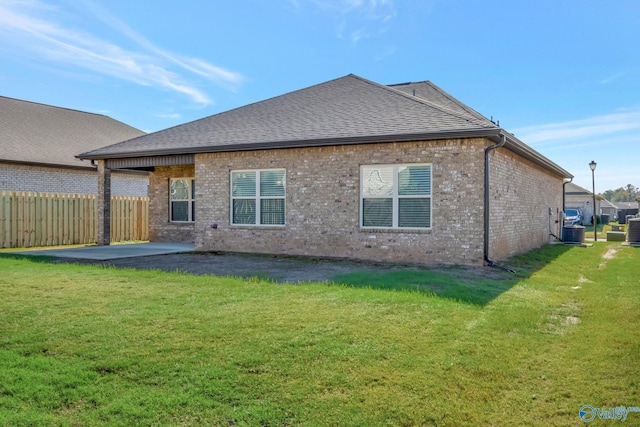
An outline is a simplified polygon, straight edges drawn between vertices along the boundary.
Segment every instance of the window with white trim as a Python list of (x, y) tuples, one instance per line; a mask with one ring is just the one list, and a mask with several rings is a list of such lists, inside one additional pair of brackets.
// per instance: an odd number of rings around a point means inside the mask
[(361, 227), (366, 228), (415, 229), (426, 229), (431, 228), (431, 205), (432, 195), (431, 164), (404, 164), (402, 165), (385, 165), (361, 166)]
[(170, 197), (169, 216), (170, 222), (194, 222), (195, 218), (195, 180), (192, 178), (172, 178), (170, 181)]
[(231, 224), (236, 225), (285, 225), (285, 200), (286, 178), (284, 169), (267, 169), (265, 170), (249, 170), (231, 171)]

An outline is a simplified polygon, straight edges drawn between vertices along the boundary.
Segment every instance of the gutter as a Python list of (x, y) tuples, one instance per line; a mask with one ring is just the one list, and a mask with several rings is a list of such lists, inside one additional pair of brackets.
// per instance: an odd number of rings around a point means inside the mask
[[(207, 153), (230, 152), (298, 148), (381, 143), (404, 142), (467, 138), (490, 138), (498, 136), (499, 128), (490, 128), (466, 130), (465, 129), (437, 132), (355, 136), (312, 139), (260, 141), (252, 142), (234, 142), (215, 144), (207, 144), (195, 146), (176, 147), (154, 148), (142, 148), (137, 150), (114, 152), (106, 152), (101, 149), (86, 152), (75, 156), (76, 158), (94, 160), (122, 158), (163, 156)], [(154, 135), (151, 134), (145, 138), (150, 138)]]
[(485, 149), (484, 166), (484, 225), (484, 259), (487, 266), (501, 269), (515, 274), (515, 271), (499, 265), (489, 258), (489, 254), (490, 214), (490, 197), (489, 188), (490, 180), (489, 165), (490, 167), (489, 156), (490, 152), (505, 145), (507, 141), (507, 137), (504, 133), (500, 133), (500, 141), (494, 145), (490, 146)]
[(573, 178), (573, 175), (568, 181), (564, 181), (563, 184), (562, 205), (562, 217), (560, 225), (560, 238), (558, 238), (559, 241), (564, 242), (564, 213), (566, 209), (566, 186), (567, 184), (572, 182)]
[(572, 177), (567, 181), (563, 182), (563, 190), (562, 203), (562, 207), (563, 213), (566, 209), (565, 208), (565, 202), (566, 188), (566, 184), (571, 183), (573, 179), (573, 177)]

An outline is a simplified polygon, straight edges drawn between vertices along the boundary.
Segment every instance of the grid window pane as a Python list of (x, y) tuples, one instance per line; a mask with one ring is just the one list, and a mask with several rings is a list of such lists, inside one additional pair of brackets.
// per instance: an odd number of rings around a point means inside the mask
[(261, 171), (260, 176), (260, 197), (281, 197), (285, 195), (285, 185), (284, 170), (270, 170), (268, 171)]
[(427, 165), (421, 165), (419, 166), (404, 166), (399, 168), (398, 177), (398, 194), (402, 196), (405, 195), (431, 195), (431, 167)]
[(256, 172), (232, 172), (232, 197), (256, 197)]
[(255, 199), (234, 199), (233, 202), (233, 224), (256, 224), (256, 214), (255, 207), (256, 209)]
[(368, 227), (393, 227), (393, 199), (363, 199), (363, 226)]
[(261, 199), (261, 224), (268, 225), (284, 225), (285, 221), (285, 203), (284, 199)]
[(170, 193), (169, 197), (170, 201), (170, 216), (169, 220), (172, 222), (194, 222), (195, 202), (195, 180), (192, 178), (176, 178), (170, 180)]
[(428, 164), (401, 164), (397, 165), (375, 165), (361, 166), (361, 226), (400, 229), (431, 228), (432, 165)]
[(176, 221), (186, 222), (190, 220), (189, 215), (189, 201), (172, 201), (171, 204), (171, 221)]
[(393, 167), (389, 166), (366, 166), (362, 168), (362, 180), (363, 178), (362, 195), (363, 198), (378, 197), (389, 197), (393, 195)]
[(429, 198), (399, 198), (398, 215), (398, 227), (415, 228), (426, 228), (430, 227), (431, 219), (431, 204)]
[(240, 225), (285, 225), (285, 207), (286, 175), (284, 169), (269, 169), (267, 170), (243, 171), (231, 171), (232, 224)]
[(175, 179), (171, 181), (171, 188), (170, 190), (171, 200), (188, 200), (190, 192), (189, 185), (189, 181), (185, 179)]

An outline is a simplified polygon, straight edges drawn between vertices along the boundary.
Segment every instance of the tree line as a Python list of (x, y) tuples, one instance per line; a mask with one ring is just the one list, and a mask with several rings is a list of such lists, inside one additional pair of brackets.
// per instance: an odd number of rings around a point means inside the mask
[(632, 184), (628, 184), (624, 187), (621, 187), (617, 189), (613, 190), (608, 190), (600, 194), (605, 199), (611, 202), (632, 202), (636, 200), (636, 198), (640, 197), (640, 188), (636, 187)]

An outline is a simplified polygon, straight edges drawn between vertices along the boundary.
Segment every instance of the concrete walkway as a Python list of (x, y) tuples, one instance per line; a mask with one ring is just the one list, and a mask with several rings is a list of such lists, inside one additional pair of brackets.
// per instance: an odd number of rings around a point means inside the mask
[(176, 243), (152, 243), (122, 244), (118, 244), (106, 246), (90, 246), (67, 248), (44, 248), (33, 250), (20, 250), (2, 253), (8, 253), (31, 256), (47, 256), (65, 258), (100, 260), (106, 260), (147, 256), (170, 254), (194, 251), (194, 244)]

